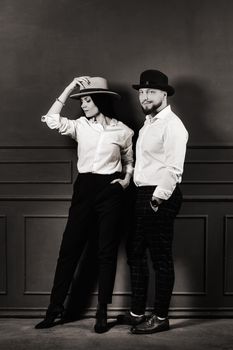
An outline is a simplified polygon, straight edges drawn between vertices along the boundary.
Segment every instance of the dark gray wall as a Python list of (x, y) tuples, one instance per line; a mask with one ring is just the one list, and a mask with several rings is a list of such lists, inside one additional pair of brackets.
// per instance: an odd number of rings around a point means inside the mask
[[(231, 0), (214, 1), (208, 0), (171, 0), (167, 1), (145, 0), (141, 2), (130, 0), (111, 1), (107, 0), (49, 0), (45, 1), (13, 0), (0, 0), (0, 43), (1, 47), (0, 64), (0, 122), (0, 300), (1, 314), (38, 314), (47, 304), (59, 245), (67, 214), (76, 168), (75, 144), (71, 140), (48, 129), (40, 121), (40, 117), (75, 75), (102, 75), (109, 79), (111, 86), (122, 93), (122, 102), (117, 108), (119, 118), (136, 129), (141, 125), (143, 116), (138, 105), (137, 94), (130, 86), (138, 81), (140, 72), (149, 68), (157, 68), (168, 74), (171, 83), (176, 89), (176, 94), (170, 101), (189, 131), (190, 137), (183, 186), (184, 204), (176, 223), (174, 247), (176, 271), (176, 283), (170, 311), (175, 315), (198, 315), (205, 314), (232, 315), (233, 289), (233, 235), (232, 177), (233, 163), (233, 124), (231, 120), (233, 53), (232, 37), (233, 27), (232, 20), (233, 4)], [(130, 288), (124, 250), (122, 243), (112, 310), (118, 310), (128, 306)], [(64, 113), (72, 118), (80, 111), (76, 101), (71, 101), (65, 105)], [(153, 288), (152, 284), (149, 301), (151, 307)], [(96, 295), (92, 299), (91, 307), (95, 307)]]

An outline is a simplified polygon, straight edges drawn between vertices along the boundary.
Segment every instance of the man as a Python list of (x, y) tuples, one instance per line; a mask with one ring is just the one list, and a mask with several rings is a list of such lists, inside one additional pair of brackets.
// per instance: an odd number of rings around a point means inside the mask
[[(132, 325), (131, 332), (135, 334), (148, 334), (168, 330), (169, 328), (168, 311), (174, 283), (174, 268), (172, 256), (172, 245), (174, 220), (179, 211), (182, 200), (182, 196), (179, 186), (183, 170), (188, 134), (182, 122), (171, 109), (167, 102), (167, 97), (174, 94), (174, 88), (168, 84), (168, 76), (157, 70), (146, 70), (140, 75), (140, 85), (133, 85), (133, 88), (139, 91), (139, 99), (142, 109), (146, 116), (144, 126), (140, 129), (136, 147), (136, 161), (134, 173), (134, 182), (136, 186), (135, 221), (134, 229), (129, 238), (127, 250), (131, 276), (132, 294), (131, 310), (124, 315), (118, 316), (118, 321), (123, 323)], [(146, 251), (148, 247), (155, 274), (155, 291), (154, 310), (150, 316), (145, 317), (148, 282), (149, 275)]]

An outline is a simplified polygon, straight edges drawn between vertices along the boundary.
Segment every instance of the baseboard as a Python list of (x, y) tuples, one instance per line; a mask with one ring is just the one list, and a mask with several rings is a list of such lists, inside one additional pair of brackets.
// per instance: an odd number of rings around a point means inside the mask
[[(233, 318), (233, 308), (171, 308), (169, 311), (169, 316), (172, 318)], [(45, 314), (46, 308), (12, 308), (0, 308), (0, 318), (42, 318)], [(109, 318), (114, 317), (121, 313), (125, 312), (128, 309), (124, 308), (109, 308), (108, 314)], [(83, 315), (83, 317), (95, 317), (96, 308), (88, 308)], [(152, 311), (151, 309), (146, 310), (148, 313)]]

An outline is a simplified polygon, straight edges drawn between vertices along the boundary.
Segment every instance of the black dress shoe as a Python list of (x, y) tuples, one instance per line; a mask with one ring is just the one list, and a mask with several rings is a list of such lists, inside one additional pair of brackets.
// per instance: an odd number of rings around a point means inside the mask
[(138, 325), (146, 320), (146, 316), (145, 315), (141, 316), (135, 316), (131, 315), (130, 311), (127, 311), (126, 313), (122, 315), (118, 315), (117, 318), (117, 323), (119, 324), (126, 325), (130, 325), (134, 326)]
[(134, 334), (150, 334), (165, 331), (169, 330), (170, 326), (169, 327), (169, 322), (168, 318), (165, 318), (165, 320), (159, 320), (157, 316), (153, 314), (146, 320), (146, 321), (138, 325), (131, 328), (131, 333)]
[(95, 323), (94, 329), (96, 333), (104, 333), (108, 331), (109, 329), (107, 323), (107, 313), (106, 311), (98, 310), (96, 314), (96, 325)]
[(46, 315), (43, 321), (39, 322), (35, 327), (36, 329), (40, 329), (49, 328), (55, 326), (56, 324), (54, 321), (58, 318), (62, 318), (63, 312), (64, 312), (64, 308), (63, 306), (59, 306), (49, 305), (48, 309), (47, 310)]

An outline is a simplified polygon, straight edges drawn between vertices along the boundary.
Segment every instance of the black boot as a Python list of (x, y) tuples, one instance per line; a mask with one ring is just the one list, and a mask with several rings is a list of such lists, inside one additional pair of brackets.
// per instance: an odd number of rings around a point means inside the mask
[(96, 323), (94, 327), (95, 332), (98, 333), (104, 333), (108, 331), (107, 318), (107, 304), (99, 304), (98, 307), (96, 314)]
[(55, 319), (63, 317), (62, 316), (64, 311), (64, 307), (62, 306), (58, 306), (52, 305), (50, 304), (47, 310), (46, 315), (43, 321), (42, 321), (35, 326), (36, 329), (41, 329), (48, 328), (52, 327), (56, 325), (55, 320)]

